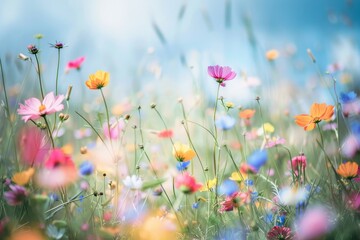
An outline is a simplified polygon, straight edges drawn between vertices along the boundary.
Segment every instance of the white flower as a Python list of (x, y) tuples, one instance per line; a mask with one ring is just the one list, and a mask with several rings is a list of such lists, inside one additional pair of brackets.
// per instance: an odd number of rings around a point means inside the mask
[(128, 188), (132, 190), (138, 190), (142, 188), (143, 183), (141, 179), (139, 179), (141, 178), (135, 175), (130, 176), (132, 177), (128, 176), (126, 177), (124, 181), (123, 179), (123, 184)]
[(286, 187), (282, 189), (281, 189), (279, 193), (280, 202), (283, 204), (288, 205), (295, 205), (299, 202), (306, 200), (307, 196), (307, 192), (306, 189), (302, 188), (290, 187)]

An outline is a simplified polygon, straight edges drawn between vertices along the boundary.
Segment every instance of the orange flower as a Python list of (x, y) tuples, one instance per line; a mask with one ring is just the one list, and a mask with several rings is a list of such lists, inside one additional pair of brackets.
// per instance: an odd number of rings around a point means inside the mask
[(24, 186), (25, 185), (28, 183), (34, 174), (35, 171), (34, 168), (28, 168), (30, 169), (21, 172), (15, 173), (12, 178), (13, 182), (14, 182), (18, 185)]
[(270, 51), (269, 49), (266, 53), (266, 57), (269, 61), (273, 61), (277, 59), (279, 56), (279, 52), (275, 49), (271, 49)]
[(173, 154), (177, 160), (181, 162), (185, 161), (185, 162), (190, 160), (196, 156), (195, 151), (193, 150), (187, 145), (179, 143), (175, 143), (173, 149)]
[(340, 165), (337, 170), (337, 173), (341, 176), (345, 178), (351, 179), (352, 178), (356, 177), (358, 173), (358, 164), (355, 162), (348, 162), (340, 164)]
[(249, 119), (253, 117), (256, 111), (252, 109), (246, 109), (244, 110), (239, 113), (239, 117), (243, 119)]
[(323, 120), (330, 120), (334, 113), (334, 106), (330, 105), (326, 105), (325, 103), (317, 104), (319, 103), (313, 103), (310, 110), (310, 115), (306, 114), (302, 114), (295, 116), (295, 120), (296, 124), (304, 128), (304, 130), (309, 131), (313, 130), (315, 128), (316, 124), (317, 123)]
[(100, 70), (93, 74), (89, 75), (89, 79), (86, 82), (86, 86), (90, 89), (100, 89), (105, 86), (108, 85), (109, 81), (109, 73), (101, 70)]

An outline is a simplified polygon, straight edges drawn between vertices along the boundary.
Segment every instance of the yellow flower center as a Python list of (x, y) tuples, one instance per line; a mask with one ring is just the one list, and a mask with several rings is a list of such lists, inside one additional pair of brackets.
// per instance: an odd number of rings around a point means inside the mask
[(42, 104), (39, 106), (39, 112), (41, 112), (45, 110), (46, 108), (46, 106)]

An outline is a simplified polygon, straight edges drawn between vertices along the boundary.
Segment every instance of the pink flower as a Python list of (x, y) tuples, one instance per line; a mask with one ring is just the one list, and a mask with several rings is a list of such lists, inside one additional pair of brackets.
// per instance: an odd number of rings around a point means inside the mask
[(267, 141), (266, 145), (265, 143), (265, 148), (271, 148), (275, 146), (281, 145), (286, 143), (286, 140), (285, 139), (280, 137), (275, 137), (277, 138), (273, 138)]
[(77, 179), (78, 173), (74, 163), (70, 156), (64, 153), (61, 149), (56, 148), (52, 150), (48, 159), (45, 163), (45, 167), (39, 170), (37, 176), (37, 182), (39, 186), (49, 189), (54, 189), (71, 184)]
[(157, 135), (159, 138), (169, 138), (173, 137), (173, 131), (171, 130), (165, 130), (158, 132)]
[(305, 155), (301, 155), (297, 156), (293, 158), (292, 159), (292, 168), (296, 175), (297, 175), (299, 170), (301, 170), (303, 172), (305, 169), (307, 164), (307, 160)]
[(22, 119), (26, 122), (29, 120), (35, 120), (46, 115), (47, 115), (60, 111), (64, 109), (64, 104), (63, 106), (62, 102), (64, 99), (64, 95), (54, 96), (54, 92), (49, 92), (45, 97), (42, 102), (39, 99), (35, 98), (30, 98), (26, 100), (25, 101), (25, 105), (24, 105), (20, 103), (20, 107), (17, 111), (19, 115), (23, 115)]
[(69, 61), (66, 67), (65, 71), (66, 73), (70, 71), (71, 69), (75, 69), (79, 70), (80, 69), (82, 64), (85, 60), (85, 57), (81, 56), (83, 57), (80, 57), (72, 61)]
[(195, 178), (191, 176), (186, 172), (183, 174), (181, 174), (177, 176), (175, 180), (175, 184), (176, 188), (180, 188), (181, 191), (186, 194), (194, 193), (195, 192), (202, 187), (202, 185), (197, 183), (196, 182)]
[(4, 197), (6, 201), (9, 205), (14, 206), (22, 204), (29, 194), (27, 190), (24, 187), (16, 185), (9, 185), (10, 191), (4, 192)]
[(333, 228), (334, 222), (334, 217), (326, 208), (319, 206), (307, 210), (303, 216), (299, 220), (297, 223), (297, 237), (299, 240), (312, 239), (319, 239)]
[(224, 67), (216, 65), (217, 66), (209, 66), (208, 69), (208, 74), (216, 80), (220, 85), (224, 87), (225, 85), (224, 81), (226, 81), (234, 79), (236, 77), (236, 73), (229, 67), (228, 66)]
[(125, 127), (125, 123), (122, 119), (118, 120), (114, 119), (111, 119), (110, 122), (110, 130), (109, 132), (108, 124), (106, 123), (103, 124), (103, 131), (106, 138), (114, 139), (118, 139), (119, 135), (120, 137), (121, 132), (124, 128)]
[(224, 201), (220, 203), (221, 206), (219, 210), (221, 212), (227, 211), (231, 211), (235, 208), (239, 207), (240, 205), (247, 204), (251, 202), (251, 191), (247, 191), (249, 192), (236, 192), (231, 195), (232, 196), (227, 196)]
[(276, 240), (280, 239), (289, 240), (293, 239), (293, 235), (290, 228), (287, 227), (275, 226), (267, 233), (267, 239), (270, 240)]

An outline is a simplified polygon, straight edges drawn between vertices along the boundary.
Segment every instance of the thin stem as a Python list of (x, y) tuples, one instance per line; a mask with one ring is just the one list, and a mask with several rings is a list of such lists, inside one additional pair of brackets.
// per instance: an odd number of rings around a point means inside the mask
[[(220, 87), (221, 86), (220, 83), (218, 85), (216, 97), (215, 102), (213, 118), (214, 130), (214, 137), (216, 140), (217, 142), (217, 132), (216, 119), (216, 115), (218, 102)], [(216, 142), (214, 145), (213, 152), (213, 160), (214, 176), (218, 175), (217, 174), (216, 161), (216, 144), (217, 146)]]
[(108, 128), (108, 132), (110, 140), (111, 142), (111, 137), (110, 124), (109, 113), (108, 108), (105, 97), (101, 88), (100, 89), (100, 90), (103, 100), (105, 106), (107, 121)]
[(34, 54), (36, 59), (37, 65), (37, 71), (39, 80), (40, 88), (42, 99), (44, 99), (44, 95), (42, 82), (41, 73), (39, 60), (37, 54)]
[(0, 66), (2, 82), (4, 90), (5, 97), (6, 111), (8, 119), (11, 125), (12, 125), (11, 122), (9, 105), (7, 93), (6, 89), (5, 80), (3, 69), (1, 58), (0, 59)]
[[(60, 57), (60, 49), (58, 49), (58, 60), (57, 64), (56, 77), (55, 95), (56, 97), (58, 94), (58, 79), (59, 73)], [(55, 111), (54, 118), (54, 127), (56, 126), (57, 114)]]
[(52, 146), (53, 149), (55, 146), (51, 130), (50, 126), (47, 120), (46, 115), (43, 116), (43, 117), (47, 128), (49, 133), (49, 136), (51, 140)]

